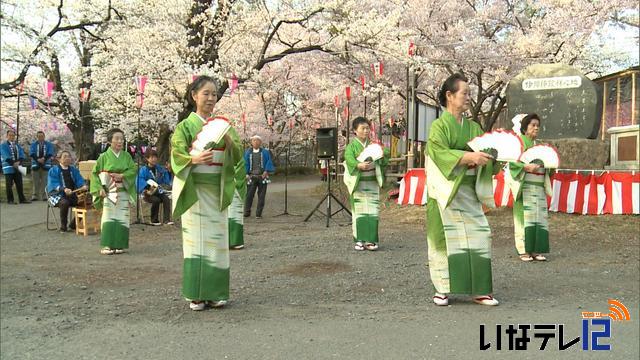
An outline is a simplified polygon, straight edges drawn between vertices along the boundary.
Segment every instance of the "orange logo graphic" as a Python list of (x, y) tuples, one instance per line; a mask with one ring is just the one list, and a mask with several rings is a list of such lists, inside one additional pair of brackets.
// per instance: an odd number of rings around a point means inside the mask
[(617, 300), (613, 299), (609, 299), (608, 301), (610, 313), (608, 315), (612, 320), (617, 321), (630, 321), (630, 315), (628, 310), (626, 306)]
[(615, 299), (609, 299), (608, 301), (610, 313), (595, 312), (587, 311), (583, 311), (581, 314), (583, 318), (599, 318), (610, 317), (614, 321), (630, 321), (630, 314), (626, 306), (619, 301)]

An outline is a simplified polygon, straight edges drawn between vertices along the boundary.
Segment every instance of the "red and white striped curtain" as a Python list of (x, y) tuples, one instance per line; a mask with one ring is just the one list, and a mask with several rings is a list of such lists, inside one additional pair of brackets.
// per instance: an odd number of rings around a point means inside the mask
[[(606, 214), (640, 214), (640, 172), (604, 172), (596, 176), (595, 171), (590, 174), (568, 173), (555, 173), (551, 179), (553, 192), (552, 197), (548, 197), (549, 211), (558, 212), (595, 215)], [(410, 169), (401, 181), (398, 201), (399, 205), (426, 205), (426, 177), (424, 169)], [(510, 190), (505, 186), (504, 173), (500, 172), (493, 178), (494, 196), (496, 207), (513, 206), (513, 197)]]
[(424, 205), (427, 201), (426, 181), (425, 168), (416, 168), (408, 170), (400, 183), (398, 200), (398, 204), (405, 205)]

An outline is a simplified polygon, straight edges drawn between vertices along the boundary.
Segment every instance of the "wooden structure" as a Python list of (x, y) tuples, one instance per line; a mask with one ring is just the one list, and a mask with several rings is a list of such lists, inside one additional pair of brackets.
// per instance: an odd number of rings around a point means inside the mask
[(101, 211), (93, 209), (73, 208), (72, 210), (75, 217), (76, 225), (76, 234), (81, 234), (84, 236), (90, 235), (91, 229), (96, 234), (100, 232), (101, 225), (100, 223), (101, 215)]
[(602, 92), (603, 101), (601, 119), (601, 129), (600, 131), (601, 139), (604, 140), (609, 128), (619, 127), (638, 124), (639, 119), (639, 80), (640, 66), (636, 66), (628, 69), (607, 75), (593, 80), (600, 88)]

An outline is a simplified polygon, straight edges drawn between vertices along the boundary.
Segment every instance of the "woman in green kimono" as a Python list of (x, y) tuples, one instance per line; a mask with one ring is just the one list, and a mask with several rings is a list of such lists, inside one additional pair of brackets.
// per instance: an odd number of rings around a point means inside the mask
[(90, 191), (93, 197), (94, 207), (102, 210), (101, 225), (101, 255), (122, 254), (128, 247), (129, 241), (130, 210), (129, 205), (135, 203), (137, 197), (135, 184), (137, 172), (136, 165), (128, 152), (123, 150), (124, 146), (124, 133), (116, 128), (109, 131), (108, 136), (112, 146), (99, 156), (91, 174)]
[(466, 78), (460, 74), (453, 74), (445, 81), (439, 93), (439, 101), (446, 110), (433, 123), (430, 129), (426, 152), (427, 158), (426, 178), (428, 195), (427, 208), (427, 235), (429, 268), (431, 279), (436, 290), (433, 300), (436, 305), (448, 305), (448, 294), (473, 294), (473, 302), (485, 305), (498, 305), (498, 301), (492, 297), (491, 248), (491, 232), (486, 218), (483, 212), (481, 202), (490, 207), (495, 207), (493, 198), (492, 179), (494, 168), (493, 157), (483, 152), (472, 152), (466, 143), (483, 132), (480, 126), (462, 115), (469, 107), (469, 88)]
[(229, 225), (229, 247), (233, 250), (239, 250), (244, 248), (243, 226), (244, 220), (244, 202), (247, 192), (247, 186), (245, 164), (244, 159), (241, 159), (235, 170), (235, 182), (236, 190), (232, 201), (228, 209)]
[[(534, 163), (526, 164), (519, 162), (511, 162), (507, 165), (509, 170), (506, 177), (506, 182), (511, 190), (514, 198), (513, 211), (516, 250), (521, 260), (527, 262), (534, 261), (546, 261), (546, 257), (540, 253), (549, 253), (547, 196), (552, 195), (549, 171)], [(540, 126), (540, 119), (537, 114), (533, 113), (523, 117), (519, 127), (525, 151), (536, 144), (536, 140)]]
[(177, 125), (171, 140), (171, 167), (175, 175), (172, 194), (174, 219), (181, 216), (183, 243), (183, 295), (190, 303), (190, 308), (195, 311), (203, 310), (205, 306), (222, 307), (227, 303), (229, 296), (229, 225), (227, 211), (235, 192), (235, 170), (242, 157), (239, 139), (234, 129), (230, 128), (222, 140), (218, 143), (196, 155), (190, 155), (192, 143), (213, 111), (217, 100), (217, 92), (214, 79), (208, 76), (200, 76), (188, 87), (185, 98), (193, 111)]
[(358, 251), (366, 250), (375, 251), (379, 246), (378, 228), (379, 222), (379, 192), (384, 182), (384, 172), (388, 163), (389, 157), (388, 149), (384, 149), (384, 156), (372, 162), (370, 158), (362, 162), (357, 159), (361, 152), (371, 143), (369, 139), (370, 123), (365, 117), (356, 117), (352, 123), (352, 128), (356, 136), (352, 140), (345, 149), (345, 166), (346, 170), (343, 179), (349, 192), (351, 206), (353, 239), (355, 243), (354, 249)]

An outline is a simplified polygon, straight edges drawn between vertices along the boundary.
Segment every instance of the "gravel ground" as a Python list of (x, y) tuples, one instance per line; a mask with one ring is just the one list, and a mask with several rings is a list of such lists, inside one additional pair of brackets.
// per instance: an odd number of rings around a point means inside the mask
[[(276, 179), (269, 193), (263, 219), (248, 218), (245, 224), (246, 249), (231, 253), (231, 302), (225, 309), (191, 312), (180, 294), (182, 261), (179, 227), (132, 225), (129, 253), (116, 256), (99, 256), (99, 236), (84, 237), (44, 230), (45, 203), (0, 206), (2, 220), (0, 277), (1, 359), (172, 359), (189, 358), (226, 359), (432, 359), (450, 355), (459, 358), (558, 358), (581, 359), (587, 356), (626, 359), (638, 358), (638, 321), (640, 216), (578, 216), (552, 213), (550, 220), (552, 252), (547, 263), (523, 263), (515, 257), (510, 209), (493, 210), (487, 215), (493, 231), (493, 268), (495, 297), (501, 301), (500, 307), (483, 307), (462, 296), (454, 296), (449, 307), (435, 307), (431, 302), (432, 290), (428, 274), (424, 208), (388, 206), (381, 210), (381, 249), (377, 252), (354, 252), (350, 238), (351, 228), (346, 217), (339, 213), (326, 229), (324, 219), (314, 216), (307, 224), (301, 221), (321, 198), (317, 177), (295, 180), (289, 188), (288, 211), (301, 216), (281, 216), (284, 202), (281, 181)], [(607, 311), (609, 298), (619, 299), (630, 309), (632, 321), (612, 323), (611, 352), (583, 352), (580, 344), (560, 353), (553, 338), (545, 351), (539, 351), (540, 339), (532, 339), (528, 351), (507, 351), (507, 337), (503, 334), (503, 350), (479, 351), (479, 324), (487, 324), (489, 339), (494, 339), (495, 324), (565, 324), (565, 339), (581, 335), (581, 311)]]

